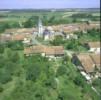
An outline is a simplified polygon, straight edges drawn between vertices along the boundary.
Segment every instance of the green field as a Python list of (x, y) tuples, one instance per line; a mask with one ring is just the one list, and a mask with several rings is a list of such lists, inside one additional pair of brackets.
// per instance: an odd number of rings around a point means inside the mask
[[(56, 12), (48, 11), (29, 11), (31, 12), (25, 11), (14, 11), (16, 12), (12, 11), (8, 11), (10, 12), (0, 12), (0, 21), (21, 21), (26, 20), (26, 19), (31, 17), (32, 16), (47, 16), (47, 18), (52, 18), (50, 17), (55, 16), (57, 20), (58, 19), (64, 18), (63, 19), (69, 18), (74, 14), (80, 14), (85, 13), (83, 14), (88, 14), (88, 13), (98, 17), (99, 15), (100, 17), (100, 13), (98, 12), (93, 12), (87, 11), (89, 12), (75, 11), (54, 11)], [(5, 18), (2, 17), (3, 15), (4, 17)]]

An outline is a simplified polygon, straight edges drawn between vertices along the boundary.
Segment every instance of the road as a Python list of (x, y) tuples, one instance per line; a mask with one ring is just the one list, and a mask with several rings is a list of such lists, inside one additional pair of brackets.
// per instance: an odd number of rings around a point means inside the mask
[(97, 94), (98, 95), (100, 96), (100, 94), (93, 86), (91, 87)]
[(35, 38), (33, 34), (32, 40), (32, 44), (36, 45), (34, 44), (38, 45), (42, 45), (42, 43), (41, 43), (37, 40)]

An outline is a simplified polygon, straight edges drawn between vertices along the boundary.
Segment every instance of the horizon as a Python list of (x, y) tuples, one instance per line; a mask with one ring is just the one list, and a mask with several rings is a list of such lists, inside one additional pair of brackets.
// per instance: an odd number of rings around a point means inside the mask
[(90, 1), (86, 0), (85, 1), (79, 0), (62, 0), (64, 1), (54, 0), (55, 1), (51, 0), (52, 1), (48, 0), (36, 0), (38, 1), (34, 0), (36, 1), (30, 0), (20, 0), (22, 1), (18, 0), (4, 0), (0, 2), (0, 9), (73, 9), (77, 8), (75, 9), (86, 8), (100, 8), (100, 0), (88, 0)]
[(65, 9), (69, 10), (67, 9), (74, 9), (72, 10), (77, 9), (101, 9), (99, 8), (7, 8), (1, 9), (0, 7), (0, 10), (63, 10), (61, 9), (67, 10)]

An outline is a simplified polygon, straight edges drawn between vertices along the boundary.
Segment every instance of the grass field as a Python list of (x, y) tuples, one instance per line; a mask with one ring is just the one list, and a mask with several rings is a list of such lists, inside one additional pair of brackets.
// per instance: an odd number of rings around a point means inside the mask
[[(13, 12), (15, 11), (11, 12), (13, 11), (3, 12), (1, 10), (0, 15), (1, 16), (6, 16), (4, 17), (0, 17), (0, 21), (24, 21), (32, 16), (47, 16), (47, 18), (52, 18), (50, 17), (55, 16), (57, 20), (58, 19), (65, 18), (63, 19), (68, 18), (73, 14), (82, 13), (82, 12), (78, 11), (62, 11), (60, 12), (56, 11), (54, 12), (50, 11), (44, 12), (46, 11), (38, 11), (40, 12), (36, 11), (30, 11), (32, 12), (25, 11), (21, 12), (19, 11), (15, 12), (17, 11)], [(95, 16), (100, 16), (100, 13), (98, 12), (83, 12), (84, 13), (90, 13)]]

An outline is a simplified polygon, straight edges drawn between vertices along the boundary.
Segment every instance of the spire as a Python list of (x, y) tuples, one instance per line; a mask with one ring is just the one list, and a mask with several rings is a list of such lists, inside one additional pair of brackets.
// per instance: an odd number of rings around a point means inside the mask
[(43, 27), (41, 18), (39, 16), (38, 25), (38, 32), (40, 36), (43, 34)]

